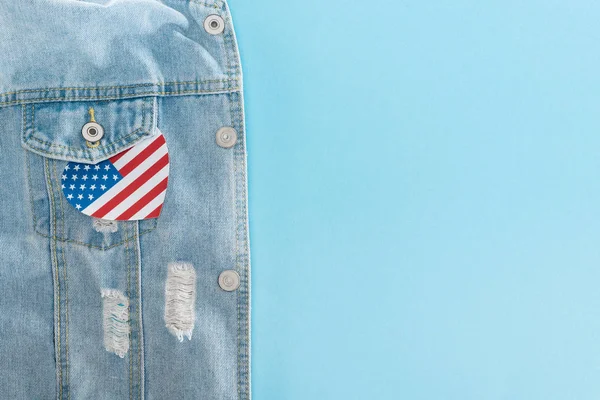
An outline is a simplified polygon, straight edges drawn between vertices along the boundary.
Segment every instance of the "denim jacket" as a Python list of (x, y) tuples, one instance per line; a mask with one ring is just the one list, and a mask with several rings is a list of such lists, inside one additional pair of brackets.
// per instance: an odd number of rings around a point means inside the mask
[(249, 250), (247, 216), (246, 160), (241, 68), (231, 17), (225, 0), (0, 0), (0, 302), (0, 353), (4, 357), (0, 374), (0, 394), (7, 399), (250, 399), (250, 375)]

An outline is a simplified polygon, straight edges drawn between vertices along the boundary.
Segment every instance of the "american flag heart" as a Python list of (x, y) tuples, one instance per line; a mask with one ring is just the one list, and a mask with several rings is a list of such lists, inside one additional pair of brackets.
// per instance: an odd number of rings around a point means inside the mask
[(86, 215), (107, 220), (138, 220), (156, 218), (160, 215), (166, 192), (169, 172), (169, 158), (165, 139), (163, 135), (159, 133), (112, 157), (97, 164), (90, 164), (69, 162), (64, 169), (62, 176), (62, 190), (69, 203), (79, 211)]

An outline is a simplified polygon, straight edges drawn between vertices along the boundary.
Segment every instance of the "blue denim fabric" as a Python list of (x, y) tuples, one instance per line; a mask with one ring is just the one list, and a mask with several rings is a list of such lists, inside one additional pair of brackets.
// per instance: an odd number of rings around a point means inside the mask
[[(246, 161), (241, 68), (228, 5), (222, 0), (32, 0), (24, 1), (0, 0), (0, 197), (0, 350), (3, 360), (0, 376), (0, 397), (10, 399), (250, 399), (250, 377), (249, 248), (247, 222)], [(170, 168), (169, 183), (161, 215), (155, 219), (109, 223), (84, 215), (70, 205), (61, 190), (61, 173), (69, 162), (96, 164), (159, 132), (165, 136), (169, 151)], [(190, 339), (167, 328), (169, 267), (174, 264), (193, 266), (193, 331)], [(126, 316), (119, 322), (127, 326), (126, 350), (120, 354), (105, 343), (118, 314), (106, 314), (108, 292), (121, 293)], [(91, 107), (106, 133), (97, 147), (88, 146), (81, 133)], [(214, 137), (221, 127), (234, 127), (238, 140), (232, 148), (220, 147)], [(230, 291), (220, 288), (218, 276), (229, 269), (240, 275), (240, 288)], [(223, 18), (226, 27), (221, 34), (208, 34), (203, 25), (206, 16), (217, 14)]]

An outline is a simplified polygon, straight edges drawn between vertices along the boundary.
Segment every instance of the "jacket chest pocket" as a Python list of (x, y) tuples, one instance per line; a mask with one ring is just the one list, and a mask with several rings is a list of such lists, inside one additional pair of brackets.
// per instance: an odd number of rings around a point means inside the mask
[[(42, 236), (93, 248), (104, 250), (120, 245), (156, 228), (158, 215), (164, 199), (168, 169), (168, 158), (164, 138), (157, 127), (157, 97), (142, 97), (133, 99), (102, 101), (81, 101), (26, 104), (22, 108), (22, 144), (26, 152), (26, 164), (34, 230)], [(153, 201), (161, 200), (159, 208), (148, 200), (144, 209), (142, 202), (152, 194), (142, 190), (158, 183), (164, 184), (164, 191), (155, 195)], [(144, 210), (151, 208), (154, 213), (148, 212), (140, 217)], [(160, 178), (158, 170), (165, 176)]]

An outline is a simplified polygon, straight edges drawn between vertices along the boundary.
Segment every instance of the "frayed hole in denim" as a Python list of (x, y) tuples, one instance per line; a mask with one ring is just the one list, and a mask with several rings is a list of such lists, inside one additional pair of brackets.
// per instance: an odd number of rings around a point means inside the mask
[(106, 220), (102, 219), (93, 219), (93, 227), (97, 232), (104, 233), (114, 233), (118, 231), (118, 226), (117, 221)]
[(104, 345), (106, 350), (115, 354), (123, 359), (129, 348), (129, 336), (130, 332), (129, 317), (129, 299), (123, 295), (120, 291), (112, 289), (103, 289), (101, 295), (103, 299), (103, 317), (104, 339)]
[(175, 262), (168, 265), (168, 272), (165, 291), (165, 321), (167, 329), (181, 341), (183, 341), (184, 336), (191, 340), (195, 319), (196, 278), (196, 272), (191, 263)]

